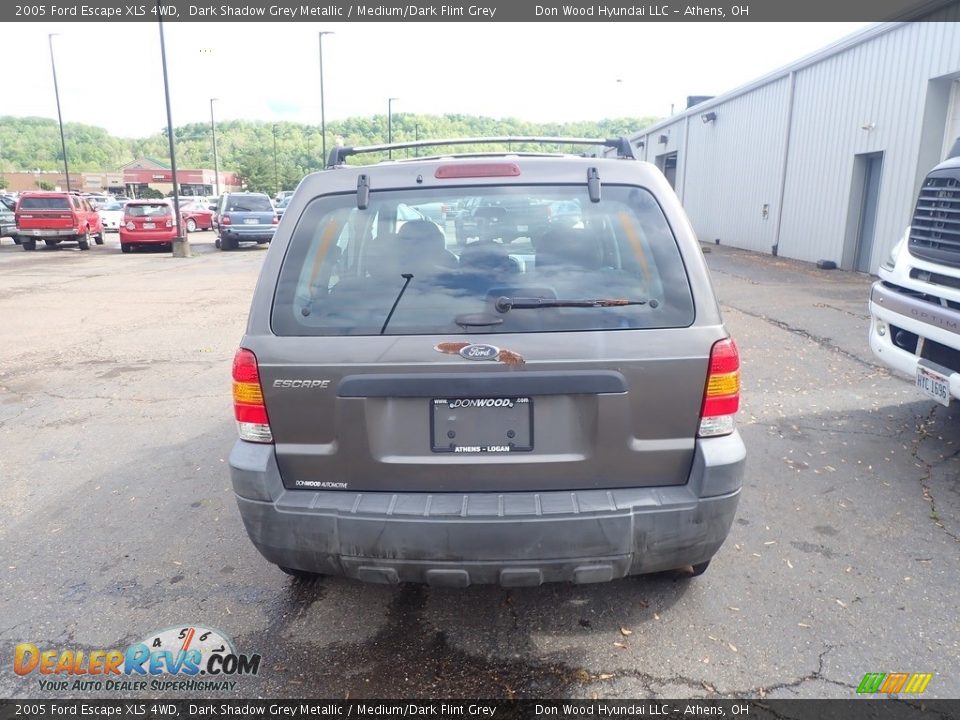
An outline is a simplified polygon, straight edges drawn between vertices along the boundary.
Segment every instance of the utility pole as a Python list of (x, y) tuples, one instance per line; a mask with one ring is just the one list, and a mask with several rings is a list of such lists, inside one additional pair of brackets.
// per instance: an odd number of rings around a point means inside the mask
[[(392, 105), (394, 101), (398, 101), (399, 98), (392, 97), (388, 99), (388, 144), (392, 144)], [(388, 159), (392, 159), (392, 150), (388, 150)]]
[(173, 134), (173, 128), (166, 57), (165, 42), (160, 0), (156, 0), (155, 4), (159, 28), (161, 52), (161, 57), (164, 85), (167, 121), (167, 132), (171, 165), (174, 200), (175, 219), (177, 235), (172, 244), (172, 256), (180, 258), (191, 257), (189, 241), (183, 234), (179, 198), (179, 191)]
[(272, 127), (273, 135), (273, 146), (274, 164), (275, 178), (276, 194), (279, 194), (281, 189), (280, 187), (278, 169), (277, 144), (277, 127), (274, 123)]
[(325, 167), (327, 162), (326, 149), (326, 130), (325, 117), (324, 94), (323, 52), (323, 46), (322, 39), (324, 35), (330, 35), (335, 34), (331, 31), (322, 31), (318, 32), (319, 46), (320, 87), (321, 121), (322, 147), (322, 157), (321, 168)]
[(211, 126), (212, 134), (213, 158), (214, 163), (216, 195), (219, 199), (220, 193), (219, 173), (218, 162), (218, 154), (217, 147), (216, 128), (214, 116), (214, 103), (218, 98), (210, 98), (210, 105)]
[(61, 141), (66, 187), (69, 193), (71, 190), (64, 130), (60, 102), (56, 69), (53, 49), (52, 38), (59, 33), (49, 33), (48, 39), (53, 77)]

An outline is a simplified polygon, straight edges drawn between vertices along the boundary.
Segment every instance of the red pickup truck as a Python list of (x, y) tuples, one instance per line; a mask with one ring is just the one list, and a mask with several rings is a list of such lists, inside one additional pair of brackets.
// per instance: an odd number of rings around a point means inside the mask
[(81, 250), (89, 250), (91, 236), (98, 245), (104, 242), (104, 229), (98, 214), (82, 196), (72, 192), (25, 192), (19, 196), (15, 211), (17, 233), (22, 249), (29, 251), (35, 250), (38, 239), (42, 239), (48, 247), (53, 247), (64, 241), (76, 241)]

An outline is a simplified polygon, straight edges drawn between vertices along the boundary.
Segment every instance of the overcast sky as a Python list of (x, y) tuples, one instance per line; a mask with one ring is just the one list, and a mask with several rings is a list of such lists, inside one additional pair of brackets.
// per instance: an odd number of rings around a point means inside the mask
[[(718, 95), (823, 47), (867, 25), (863, 23), (394, 23), (167, 23), (165, 28), (174, 125), (209, 121), (209, 99), (217, 96), (216, 119), (284, 120), (320, 123), (318, 30), (335, 31), (324, 38), (325, 106), (327, 121), (354, 115), (386, 114), (388, 97), (396, 97), (394, 112), (475, 114), (541, 121), (595, 120), (617, 116), (665, 116), (682, 109), (687, 95)], [(119, 136), (138, 137), (156, 132), (166, 124), (157, 24), (153, 23), (17, 23), (4, 31), (5, 84), (0, 115), (57, 117), (47, 37), (52, 31), (64, 122), (76, 121), (100, 126)]]

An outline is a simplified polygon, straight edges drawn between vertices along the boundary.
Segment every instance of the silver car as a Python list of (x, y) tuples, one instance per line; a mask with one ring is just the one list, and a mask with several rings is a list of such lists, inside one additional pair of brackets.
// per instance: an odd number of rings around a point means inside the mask
[[(235, 416), (240, 436), (228, 458), (237, 502), (249, 536), (263, 557), (291, 575), (336, 574), (376, 583), (420, 582), (457, 588), (478, 582), (527, 587), (550, 581), (589, 583), (678, 568), (699, 576), (726, 539), (739, 499), (746, 451), (734, 422), (739, 404), (739, 356), (722, 320), (699, 244), (669, 183), (653, 165), (634, 160), (627, 141), (611, 142), (623, 159), (537, 154), (448, 155), (350, 167), (343, 159), (364, 149), (336, 148), (330, 168), (303, 179), (267, 254), (233, 370)], [(526, 209), (567, 201), (579, 203), (579, 223), (524, 222), (529, 213), (486, 226), (483, 233), (460, 245), (453, 229), (426, 219), (402, 220), (402, 209), (479, 197), (489, 205)]]

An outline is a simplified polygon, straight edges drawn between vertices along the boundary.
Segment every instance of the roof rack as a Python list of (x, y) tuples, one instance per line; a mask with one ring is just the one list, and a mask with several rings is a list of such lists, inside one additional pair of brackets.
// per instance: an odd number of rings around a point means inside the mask
[(424, 140), (409, 142), (366, 146), (346, 147), (336, 147), (330, 152), (326, 167), (331, 168), (344, 164), (346, 157), (357, 154), (375, 152), (381, 152), (402, 149), (441, 146), (474, 144), (540, 143), (545, 144), (578, 145), (599, 146), (616, 149), (618, 158), (636, 159), (632, 146), (628, 138), (624, 137), (603, 139), (597, 138), (548, 137), (532, 136), (500, 136), (494, 137)]

